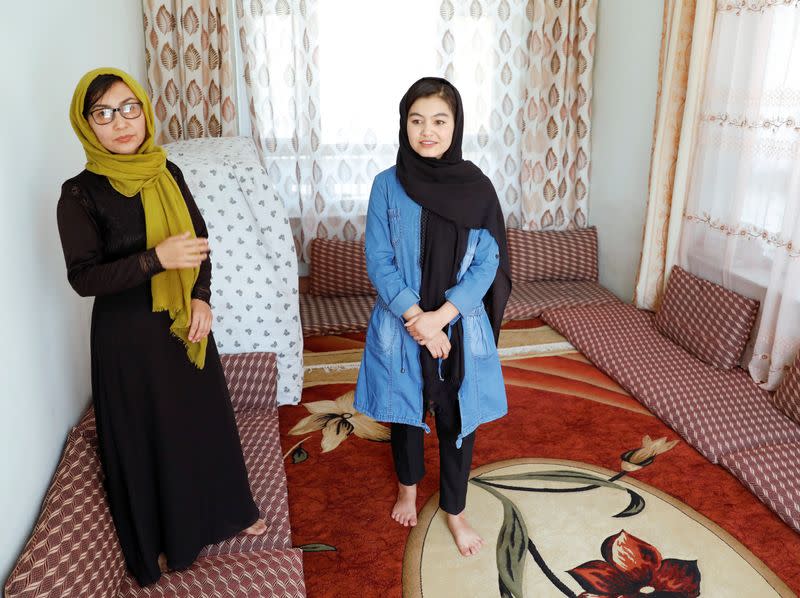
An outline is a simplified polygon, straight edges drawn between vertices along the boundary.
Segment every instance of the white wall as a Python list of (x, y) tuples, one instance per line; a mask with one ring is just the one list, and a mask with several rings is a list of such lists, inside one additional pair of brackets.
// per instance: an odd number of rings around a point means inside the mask
[(54, 213), (62, 182), (83, 169), (84, 154), (68, 122), (68, 107), (75, 84), (85, 71), (106, 65), (122, 68), (143, 82), (145, 74), (141, 3), (128, 0), (81, 0), (77, 2), (9, 2), (4, 4), (0, 54), (4, 57), (0, 106), (4, 121), (0, 151), (0, 379), (0, 579), (3, 583), (28, 537), (61, 452), (68, 428), (75, 424), (90, 398), (89, 351), (88, 343), (91, 300), (79, 298), (68, 285)]
[(662, 0), (599, 0), (592, 108), (591, 157), (589, 204), (589, 222), (598, 228), (600, 282), (625, 301), (632, 299), (642, 242), (654, 117), (663, 8)]

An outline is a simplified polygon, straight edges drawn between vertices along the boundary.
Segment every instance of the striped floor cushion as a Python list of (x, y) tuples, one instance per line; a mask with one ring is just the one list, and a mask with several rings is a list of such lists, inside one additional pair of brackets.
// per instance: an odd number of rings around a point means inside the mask
[(507, 229), (507, 238), (512, 280), (521, 282), (526, 281), (598, 281), (598, 252), (597, 233), (594, 226), (580, 229), (565, 231), (529, 231), (513, 228)]
[(74, 429), (68, 437), (65, 449), (43, 503), (42, 510), (30, 538), (6, 582), (4, 595), (8, 598), (58, 598), (72, 596), (90, 596), (94, 598), (113, 598), (126, 572), (123, 554), (118, 541), (102, 483), (101, 465), (95, 447)]
[(609, 375), (711, 461), (715, 463), (725, 454), (766, 444), (796, 441), (800, 440), (800, 427), (776, 410), (770, 402), (768, 393), (757, 386), (742, 369), (723, 371), (704, 363), (660, 334), (654, 327), (652, 314), (638, 310), (633, 306), (619, 302), (597, 306), (580, 307), (548, 311), (542, 314), (542, 319), (564, 336), (599, 368)]
[(314, 238), (310, 244), (310, 251), (311, 257), (309, 278), (310, 286), (309, 293), (318, 296), (334, 297), (360, 295), (376, 295), (375, 290), (367, 274), (364, 243), (359, 241), (347, 241), (335, 239), (326, 239)]
[(779, 443), (724, 455), (719, 462), (738, 478), (757, 496), (771, 508), (789, 525), (800, 533), (800, 443)]
[[(544, 281), (515, 283), (504, 314), (504, 319), (520, 320), (538, 317), (543, 311), (555, 308), (585, 305), (595, 305), (620, 301), (615, 295), (597, 283), (586, 281)], [(365, 331), (375, 300), (375, 296), (324, 297), (307, 294), (300, 294), (300, 311), (304, 336), (316, 336), (332, 334), (341, 334)]]
[(672, 270), (662, 303), (654, 319), (654, 323), (658, 331), (703, 361), (721, 369), (733, 369), (738, 365), (757, 315), (759, 302), (743, 296), (721, 286), (693, 275), (676, 265)]
[(514, 282), (512, 286), (512, 292), (504, 313), (504, 319), (518, 320), (539, 317), (543, 311), (559, 308), (586, 305), (596, 305), (620, 301), (615, 295), (596, 282), (588, 281), (538, 281), (534, 282)]
[(226, 354), (220, 356), (232, 404), (235, 412), (239, 412), (257, 409), (268, 409), (274, 412), (278, 409), (276, 402), (278, 373), (275, 353), (267, 352), (256, 352), (252, 353)]
[(303, 598), (305, 594), (302, 561), (302, 551), (298, 549), (284, 549), (223, 555), (199, 559), (189, 568), (183, 571), (166, 573), (154, 584), (145, 588), (140, 588), (132, 578), (126, 576), (121, 585), (120, 598), (196, 598), (203, 597), (226, 598), (260, 597)]
[(358, 332), (366, 330), (371, 312), (375, 302), (375, 296), (366, 295), (342, 297), (326, 297), (300, 294), (300, 314), (304, 336), (314, 336)]
[[(127, 572), (106, 499), (98, 454), (95, 416), (91, 406), (71, 433), (32, 535), (9, 578), (5, 590), (8, 598), (79, 596), (114, 597), (119, 586), (123, 595), (164, 596), (261, 596), (259, 589), (276, 588), (277, 596), (304, 596), (301, 553), (291, 550), (288, 502), (275, 403), (275, 354), (255, 353), (222, 357), (234, 405), (237, 409), (236, 419), (252, 492), (261, 513), (267, 524), (267, 532), (260, 536), (239, 535), (204, 549), (196, 563), (188, 571), (171, 573), (147, 590), (140, 589)], [(228, 593), (231, 589), (245, 593)]]

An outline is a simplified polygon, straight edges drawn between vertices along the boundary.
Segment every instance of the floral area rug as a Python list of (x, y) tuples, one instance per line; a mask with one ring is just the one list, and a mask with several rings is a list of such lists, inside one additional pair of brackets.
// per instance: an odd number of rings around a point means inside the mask
[(353, 411), (353, 395), (364, 334), (306, 339), (306, 384), (301, 405), (280, 407), (281, 434), (288, 484), (293, 544), (304, 549), (304, 568), (308, 597), (561, 597), (745, 597), (794, 596), (800, 587), (800, 537), (722, 468), (710, 463), (540, 321), (506, 323), (500, 346), (509, 403), (509, 415), (478, 429), (467, 503), (467, 515), (487, 543), (479, 555), (465, 559), (457, 553), (438, 505), (438, 448), (435, 432), (425, 438), (426, 475), (418, 488), (419, 524), (412, 530), (395, 525), (389, 515), (396, 493), (388, 426)]

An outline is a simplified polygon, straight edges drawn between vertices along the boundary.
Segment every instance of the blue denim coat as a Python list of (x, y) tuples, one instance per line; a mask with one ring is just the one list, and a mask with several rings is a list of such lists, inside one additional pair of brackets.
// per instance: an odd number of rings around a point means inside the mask
[[(422, 377), (418, 351), (425, 350), (406, 331), (402, 314), (418, 301), (421, 282), (420, 251), (420, 218), (422, 208), (405, 193), (393, 167), (375, 176), (368, 207), (365, 247), (368, 276), (379, 294), (370, 319), (355, 395), (355, 408), (376, 420), (416, 425), (430, 431), (424, 420), (422, 393)], [(457, 276), (457, 284), (446, 291), (446, 297), (460, 312), (449, 325), (463, 317), (464, 378), (458, 394), (462, 428), (456, 444), (460, 448), (463, 438), (483, 423), (502, 417), (508, 410), (500, 363), (490, 322), (481, 300), (494, 280), (499, 261), (498, 245), (486, 229), (470, 229), (467, 249)]]

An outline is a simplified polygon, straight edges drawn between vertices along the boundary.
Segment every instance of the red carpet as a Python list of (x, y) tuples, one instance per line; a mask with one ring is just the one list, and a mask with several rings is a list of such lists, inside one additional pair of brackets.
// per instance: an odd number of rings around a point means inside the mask
[[(403, 558), (409, 531), (396, 525), (388, 516), (397, 491), (389, 444), (358, 437), (379, 434), (381, 429), (354, 420), (355, 432), (346, 436), (353, 426), (333, 408), (317, 415), (317, 429), (328, 424), (327, 441), (334, 442), (337, 429), (343, 439), (333, 450), (322, 453), (322, 431), (308, 431), (300, 436), (287, 434), (297, 423), (311, 415), (305, 404), (342, 397), (354, 389), (355, 383), (319, 384), (304, 390), (303, 405), (280, 408), (281, 440), (285, 454), (302, 441), (286, 458), (293, 545), (311, 549), (303, 556), (308, 597), (401, 597)], [(503, 362), (509, 402), (509, 413), (504, 419), (482, 426), (477, 433), (473, 468), (500, 461), (523, 458), (543, 458), (574, 461), (619, 471), (621, 454), (641, 446), (643, 436), (673, 440), (679, 437), (578, 354), (532, 357)], [(657, 457), (653, 464), (629, 475), (685, 503), (723, 528), (754, 554), (795, 592), (800, 591), (800, 537), (722, 468), (711, 464), (682, 440), (673, 449)], [(438, 490), (437, 443), (434, 432), (426, 438), (426, 476), (419, 488), (419, 508)], [(360, 345), (363, 334), (335, 340), (316, 339), (306, 345), (310, 351), (340, 350)], [(496, 583), (488, 595), (499, 595)]]

